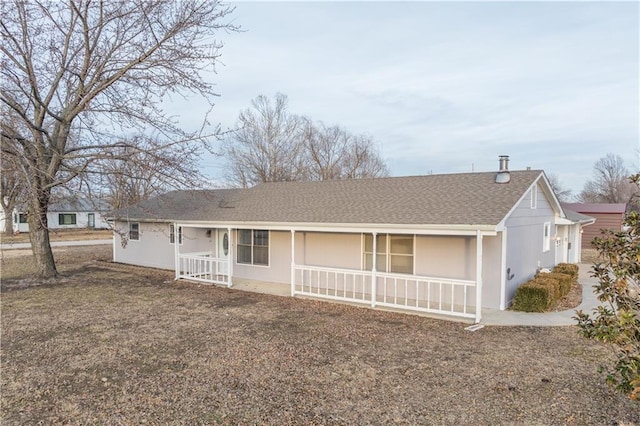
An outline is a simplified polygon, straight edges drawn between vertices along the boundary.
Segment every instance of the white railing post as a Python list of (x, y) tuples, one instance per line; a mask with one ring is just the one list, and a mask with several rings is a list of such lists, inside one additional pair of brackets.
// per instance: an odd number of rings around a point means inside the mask
[(228, 235), (228, 275), (227, 286), (230, 287), (233, 285), (232, 279), (233, 269), (233, 256), (234, 252), (233, 245), (234, 241), (232, 237), (232, 230), (230, 227), (227, 229)]
[(376, 306), (377, 290), (377, 232), (372, 233), (373, 238), (372, 263), (371, 280), (372, 278), (371, 291), (372, 292), (371, 299), (371, 306), (374, 307)]
[(482, 246), (483, 238), (480, 230), (477, 230), (476, 235), (476, 301), (476, 305), (475, 322), (478, 323), (481, 321), (482, 297), (482, 265), (483, 257)]
[(176, 280), (180, 278), (180, 273), (179, 244), (177, 239), (178, 233), (178, 225), (179, 224), (175, 223), (173, 224), (174, 230), (174, 252), (175, 274), (175, 278)]
[(295, 230), (292, 229), (291, 232), (291, 296), (293, 297), (295, 294), (295, 277), (296, 273), (295, 268), (296, 264), (295, 263)]

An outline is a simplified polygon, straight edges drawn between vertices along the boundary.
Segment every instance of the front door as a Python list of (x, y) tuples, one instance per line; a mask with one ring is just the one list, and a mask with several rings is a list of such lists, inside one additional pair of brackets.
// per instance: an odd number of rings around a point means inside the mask
[(95, 228), (95, 214), (93, 213), (88, 213), (88, 227), (91, 228)]
[(228, 271), (228, 263), (230, 246), (229, 245), (229, 239), (228, 230), (224, 229), (219, 229), (218, 232), (218, 248), (217, 246), (218, 259), (223, 260), (219, 265), (219, 270), (222, 275), (227, 275)]

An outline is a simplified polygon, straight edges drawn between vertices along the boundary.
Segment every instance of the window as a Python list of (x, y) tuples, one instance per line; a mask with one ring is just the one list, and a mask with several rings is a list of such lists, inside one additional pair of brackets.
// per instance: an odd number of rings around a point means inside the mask
[[(171, 224), (170, 227), (170, 234), (169, 236), (170, 240), (170, 244), (175, 244), (175, 228), (173, 224)], [(183, 236), (182, 227), (178, 227), (178, 241), (180, 246), (183, 242)]]
[(238, 230), (237, 255), (237, 263), (268, 266), (269, 262), (269, 231), (265, 230)]
[(139, 239), (140, 234), (139, 229), (139, 223), (134, 222), (130, 222), (132, 223), (129, 223), (129, 240), (132, 241), (138, 241)]
[(543, 239), (543, 251), (545, 252), (550, 250), (550, 243), (551, 237), (550, 232), (551, 226), (550, 222), (546, 222), (545, 224), (544, 222)]
[(59, 222), (58, 220), (59, 225), (75, 225), (76, 223), (76, 214), (72, 213), (60, 213), (59, 216)]
[[(413, 274), (413, 257), (414, 235), (395, 235), (381, 234), (377, 236), (376, 249), (377, 254), (376, 265), (376, 270), (383, 272), (404, 273)], [(364, 255), (364, 267), (369, 270), (372, 269), (373, 247), (373, 236), (370, 234), (365, 234)]]
[(534, 185), (531, 190), (531, 203), (530, 205), (531, 209), (536, 209), (537, 207), (537, 185), (537, 183), (535, 187)]
[(25, 213), (21, 213), (17, 214), (17, 220), (15, 220), (19, 223), (27, 223), (27, 214)]

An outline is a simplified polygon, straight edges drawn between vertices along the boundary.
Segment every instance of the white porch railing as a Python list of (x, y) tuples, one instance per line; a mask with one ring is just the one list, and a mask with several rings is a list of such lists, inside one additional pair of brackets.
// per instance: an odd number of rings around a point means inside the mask
[(178, 278), (188, 279), (191, 280), (226, 285), (230, 284), (228, 273), (228, 259), (211, 258), (212, 252), (195, 252), (193, 253), (178, 254)]
[(373, 273), (369, 271), (342, 269), (300, 265), (295, 265), (293, 277), (293, 294), (359, 303), (364, 303), (379, 306), (471, 318), (476, 318), (476, 281), (451, 279), (376, 272), (376, 296), (372, 296), (372, 281)]
[(338, 269), (322, 267), (296, 265), (293, 266), (294, 272), (294, 294), (313, 296), (337, 300), (362, 303), (371, 303), (371, 272), (367, 271), (343, 269)]
[(402, 274), (377, 273), (377, 290), (376, 305), (433, 313), (471, 318), (475, 318), (476, 314), (475, 291), (477, 282), (468, 280), (437, 278)]

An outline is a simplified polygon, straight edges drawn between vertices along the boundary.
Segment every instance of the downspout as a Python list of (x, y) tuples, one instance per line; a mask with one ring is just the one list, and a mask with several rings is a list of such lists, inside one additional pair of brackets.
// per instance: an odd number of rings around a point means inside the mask
[(477, 230), (476, 233), (476, 295), (476, 306), (475, 323), (479, 323), (481, 320), (482, 296), (482, 246), (483, 238), (480, 230)]
[(295, 260), (295, 230), (292, 229), (291, 232), (291, 297), (295, 296), (295, 265), (296, 267)]

